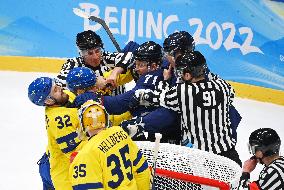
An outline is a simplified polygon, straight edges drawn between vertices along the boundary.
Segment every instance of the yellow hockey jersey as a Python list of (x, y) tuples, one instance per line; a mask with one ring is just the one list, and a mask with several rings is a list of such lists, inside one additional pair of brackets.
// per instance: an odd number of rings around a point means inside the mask
[(56, 190), (72, 190), (72, 186), (68, 177), (69, 168), (70, 164), (69, 160), (71, 152), (81, 149), (84, 143), (80, 141), (77, 137), (76, 129), (78, 128), (79, 124), (78, 112), (76, 108), (56, 107), (46, 107), (45, 111), (46, 127), (48, 139), (48, 153), (50, 164), (50, 170), (51, 176), (54, 186)]
[(88, 142), (78, 154), (73, 161), (70, 167), (69, 174), (72, 184), (74, 190), (103, 189), (137, 190), (142, 190), (149, 189), (150, 185), (150, 171), (147, 162), (136, 145), (122, 128), (118, 126), (113, 126), (102, 131), (98, 134), (90, 138)]

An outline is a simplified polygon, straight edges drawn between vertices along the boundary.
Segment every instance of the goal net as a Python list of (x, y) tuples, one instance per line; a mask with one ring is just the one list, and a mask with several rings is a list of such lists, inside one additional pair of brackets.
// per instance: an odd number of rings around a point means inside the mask
[[(156, 174), (154, 180), (154, 185), (156, 190), (170, 190), (174, 189), (191, 190), (208, 190), (219, 189), (224, 190), (233, 189), (237, 189), (239, 179), (241, 175), (241, 169), (239, 165), (230, 159), (208, 152), (172, 144), (160, 143), (156, 164)], [(155, 143), (146, 141), (135, 141), (147, 160), (150, 167), (153, 167), (153, 156)]]

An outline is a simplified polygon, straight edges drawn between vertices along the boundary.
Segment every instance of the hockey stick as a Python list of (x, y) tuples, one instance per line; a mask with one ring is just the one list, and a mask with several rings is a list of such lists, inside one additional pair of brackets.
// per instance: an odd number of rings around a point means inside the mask
[(73, 8), (73, 12), (78, 16), (89, 19), (89, 20), (94, 21), (100, 24), (105, 30), (110, 38), (112, 42), (116, 48), (118, 52), (121, 52), (121, 49), (119, 45), (113, 35), (109, 28), (106, 24), (104, 20), (95, 16), (91, 16), (81, 10), (77, 8)]
[(154, 181), (155, 182), (154, 178), (156, 173), (156, 166), (159, 148), (161, 137), (162, 139), (162, 134), (158, 133), (155, 133), (155, 145), (154, 149), (153, 162), (153, 167), (151, 171), (151, 188), (149, 189), (153, 190), (155, 189), (155, 185)]

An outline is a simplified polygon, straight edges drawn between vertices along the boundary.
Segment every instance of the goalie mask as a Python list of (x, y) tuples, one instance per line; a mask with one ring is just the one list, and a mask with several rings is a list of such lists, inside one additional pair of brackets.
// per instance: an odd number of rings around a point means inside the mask
[(271, 155), (279, 153), (280, 149), (281, 142), (280, 138), (276, 132), (276, 131), (270, 128), (260, 128), (251, 133), (250, 137), (249, 138), (249, 145), (248, 143), (249, 150), (251, 154), (255, 155), (256, 151), (260, 151), (262, 152), (264, 157), (267, 156), (271, 156)]
[(205, 75), (205, 71), (207, 66), (206, 64), (206, 60), (202, 54), (198, 51), (195, 51), (191, 52), (186, 52), (183, 54), (177, 57), (176, 62), (176, 68), (175, 73), (177, 78), (181, 78), (185, 73), (191, 73), (189, 74), (193, 77), (191, 78), (196, 78)]
[(90, 100), (83, 104), (79, 110), (80, 127), (77, 131), (78, 137), (81, 140), (85, 140), (89, 137), (88, 132), (88, 131), (93, 130), (109, 127), (110, 123), (109, 122), (109, 118), (108, 114), (103, 106), (98, 103), (94, 101)]

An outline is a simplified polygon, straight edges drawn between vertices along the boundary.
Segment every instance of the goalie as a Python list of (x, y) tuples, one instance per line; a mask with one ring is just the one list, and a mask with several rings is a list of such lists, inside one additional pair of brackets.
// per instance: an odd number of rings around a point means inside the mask
[(89, 141), (74, 159), (70, 167), (69, 176), (72, 183), (73, 189), (120, 189), (125, 190), (148, 189), (150, 185), (150, 172), (147, 161), (145, 159), (135, 143), (131, 139), (123, 129), (118, 126), (110, 127), (108, 118), (108, 114), (103, 106), (93, 101), (88, 101), (79, 109), (80, 127), (78, 131), (78, 138), (85, 139), (89, 137)]

